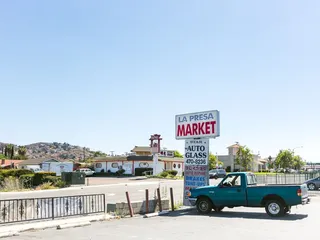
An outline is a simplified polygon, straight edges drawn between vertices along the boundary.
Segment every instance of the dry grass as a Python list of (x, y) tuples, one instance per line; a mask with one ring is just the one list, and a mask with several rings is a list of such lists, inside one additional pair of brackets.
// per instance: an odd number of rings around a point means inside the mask
[(24, 186), (23, 182), (18, 179), (14, 177), (9, 177), (4, 179), (0, 186), (0, 191), (5, 192), (18, 191), (22, 191), (27, 190), (24, 187)]
[(44, 190), (57, 189), (57, 187), (53, 186), (53, 184), (48, 182), (46, 183), (44, 183), (36, 187), (36, 190)]

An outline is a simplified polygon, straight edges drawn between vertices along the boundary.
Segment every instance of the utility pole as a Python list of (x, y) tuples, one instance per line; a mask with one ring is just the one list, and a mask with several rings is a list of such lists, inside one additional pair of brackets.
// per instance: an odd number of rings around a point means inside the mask
[(83, 147), (83, 162), (85, 162), (85, 147)]

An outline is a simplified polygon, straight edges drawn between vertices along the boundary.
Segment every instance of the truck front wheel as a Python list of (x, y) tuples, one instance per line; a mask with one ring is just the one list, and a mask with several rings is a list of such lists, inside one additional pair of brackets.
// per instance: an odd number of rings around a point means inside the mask
[(207, 214), (211, 212), (213, 207), (211, 202), (210, 199), (206, 198), (200, 198), (197, 202), (196, 208), (197, 206), (197, 211), (202, 214)]
[(283, 216), (285, 211), (284, 206), (280, 201), (276, 200), (271, 200), (267, 202), (265, 206), (265, 209), (268, 215), (272, 217), (276, 217)]

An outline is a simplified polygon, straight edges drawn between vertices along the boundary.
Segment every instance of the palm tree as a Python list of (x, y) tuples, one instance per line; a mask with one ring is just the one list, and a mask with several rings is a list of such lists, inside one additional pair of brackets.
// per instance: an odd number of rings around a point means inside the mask
[(19, 146), (18, 150), (18, 154), (21, 156), (25, 156), (27, 151), (27, 150), (25, 146)]

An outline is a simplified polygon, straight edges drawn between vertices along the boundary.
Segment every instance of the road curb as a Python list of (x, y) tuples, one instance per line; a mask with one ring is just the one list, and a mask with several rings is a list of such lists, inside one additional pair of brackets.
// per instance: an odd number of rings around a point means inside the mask
[(16, 231), (10, 231), (6, 232), (0, 232), (0, 238), (4, 238), (16, 236), (19, 236), (19, 233)]
[(145, 213), (144, 218), (149, 218), (159, 216), (170, 213), (171, 212), (167, 210), (163, 210), (165, 211), (152, 213), (146, 214)]
[(93, 216), (80, 218), (81, 219), (75, 218), (63, 219), (57, 220), (40, 222), (36, 222), (25, 224), (2, 226), (0, 228), (0, 238), (7, 237), (16, 236), (23, 232), (43, 230), (48, 229), (52, 229), (56, 228), (57, 230), (69, 228), (86, 226), (91, 225), (92, 222), (105, 221), (107, 221), (115, 218), (114, 216), (106, 215), (101, 215), (97, 216)]
[(91, 222), (89, 221), (84, 221), (86, 222), (72, 223), (68, 223), (59, 225), (55, 228), (58, 230), (66, 229), (71, 228), (80, 227), (87, 226), (91, 225)]

